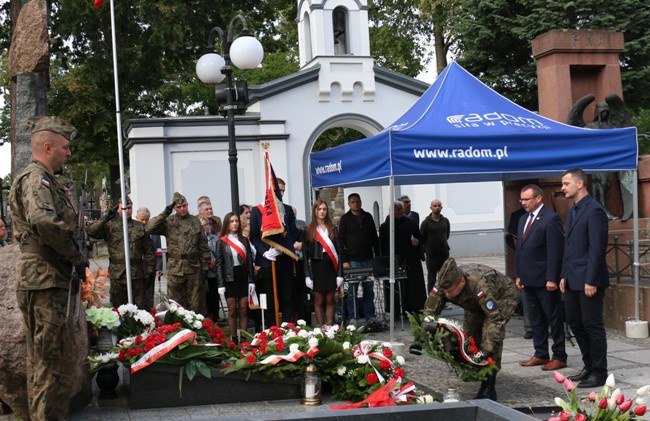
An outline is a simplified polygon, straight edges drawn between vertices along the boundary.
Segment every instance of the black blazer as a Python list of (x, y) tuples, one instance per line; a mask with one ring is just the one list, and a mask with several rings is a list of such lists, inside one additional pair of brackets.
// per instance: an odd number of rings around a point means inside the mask
[[(308, 227), (304, 229), (303, 239), (303, 261), (305, 276), (314, 279), (312, 268), (312, 260), (322, 260), (323, 258), (324, 248), (315, 238), (310, 241), (307, 240), (308, 236)], [(335, 245), (336, 252), (339, 258), (338, 272), (337, 277), (344, 277), (343, 266), (343, 262), (341, 258), (341, 249), (338, 235), (336, 235), (336, 239), (331, 242)], [(335, 232), (336, 234), (336, 227)]]
[[(226, 282), (234, 282), (234, 259), (237, 258), (240, 265), (244, 265), (243, 259), (241, 257), (238, 253), (233, 254), (230, 246), (220, 239), (217, 242), (216, 252), (217, 272), (218, 287), (225, 287)], [(247, 266), (245, 266), (248, 276), (248, 283), (254, 283), (253, 277), (254, 269), (252, 251), (247, 241), (242, 241), (245, 247), (246, 259)]]
[(575, 205), (577, 211), (570, 226), (567, 226), (565, 237), (565, 247), (562, 273), (568, 286), (572, 290), (584, 290), (585, 283), (604, 289), (609, 286), (608, 271), (606, 261), (606, 253), (608, 237), (608, 219), (601, 205), (588, 194)]
[(559, 216), (544, 205), (535, 218), (526, 237), (523, 237), (523, 233), (530, 216), (526, 213), (519, 218), (517, 233), (518, 240), (516, 245), (515, 260), (515, 277), (521, 278), (521, 282), (524, 286), (535, 287), (544, 287), (547, 281), (553, 281), (559, 284), (561, 274), (564, 243), (564, 233)]

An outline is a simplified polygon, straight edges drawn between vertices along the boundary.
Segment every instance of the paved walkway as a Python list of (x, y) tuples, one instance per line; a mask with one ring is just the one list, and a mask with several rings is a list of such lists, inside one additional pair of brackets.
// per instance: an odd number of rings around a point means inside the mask
[[(555, 382), (552, 372), (544, 372), (538, 367), (523, 368), (517, 362), (533, 355), (532, 341), (523, 338), (523, 319), (515, 315), (508, 324), (503, 356), (502, 368), (497, 378), (498, 401), (506, 406), (535, 413), (548, 412), (538, 408), (554, 407), (555, 396), (564, 397), (563, 387)], [(94, 400), (88, 408), (71, 416), (71, 420), (142, 420), (175, 419), (179, 420), (227, 418), (239, 418), (258, 419), (310, 411), (327, 411), (326, 405), (312, 408), (301, 405), (298, 401), (263, 402), (242, 404), (212, 405), (144, 410), (130, 410), (123, 385), (118, 390), (121, 396), (114, 400)], [(616, 386), (621, 388), (626, 397), (633, 397), (637, 388), (650, 383), (650, 339), (631, 339), (625, 337), (624, 332), (608, 330), (608, 361), (611, 373), (615, 374)], [(406, 360), (406, 370), (409, 378), (424, 386), (440, 393), (450, 387), (457, 387), (462, 400), (470, 400), (475, 396), (479, 383), (463, 383), (444, 364), (425, 356), (415, 356), (408, 353), (407, 349), (412, 340), (408, 325), (403, 332), (398, 323), (395, 328), (395, 340), (405, 344), (403, 355)], [(579, 349), (567, 342), (568, 367), (561, 371), (566, 374), (574, 374), (582, 367)], [(486, 256), (488, 257), (458, 259), (460, 263), (479, 261), (503, 270), (503, 256)], [(443, 317), (462, 319), (462, 309), (453, 306), (443, 312)], [(370, 335), (374, 339), (388, 340), (388, 331)], [(586, 396), (590, 390), (578, 388), (579, 396)], [(15, 420), (14, 416), (0, 416), (0, 421)]]

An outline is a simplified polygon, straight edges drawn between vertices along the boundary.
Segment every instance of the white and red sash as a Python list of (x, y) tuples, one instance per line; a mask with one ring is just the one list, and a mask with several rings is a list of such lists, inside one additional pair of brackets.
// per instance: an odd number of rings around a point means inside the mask
[(336, 249), (329, 236), (323, 236), (319, 231), (318, 226), (315, 231), (315, 238), (321, 245), (325, 251), (329, 256), (334, 266), (335, 271), (338, 273), (339, 261), (338, 255)]
[(242, 259), (247, 270), (248, 270), (247, 260), (246, 253), (243, 249), (243, 244), (239, 243), (239, 240), (236, 244), (233, 240), (231, 240), (226, 234), (219, 239), (228, 245), (234, 250), (237, 252), (237, 253)]

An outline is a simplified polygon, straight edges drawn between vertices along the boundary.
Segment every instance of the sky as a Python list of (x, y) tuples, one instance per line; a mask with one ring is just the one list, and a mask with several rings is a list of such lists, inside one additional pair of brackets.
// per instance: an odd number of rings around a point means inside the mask
[[(5, 143), (4, 145), (0, 146), (0, 178), (2, 178), (9, 174), (11, 170), (11, 147), (9, 143)], [(417, 79), (424, 81), (428, 83), (432, 83), (435, 79), (436, 75), (435, 70), (435, 61), (433, 61), (429, 68), (430, 70), (424, 72), (417, 76)]]

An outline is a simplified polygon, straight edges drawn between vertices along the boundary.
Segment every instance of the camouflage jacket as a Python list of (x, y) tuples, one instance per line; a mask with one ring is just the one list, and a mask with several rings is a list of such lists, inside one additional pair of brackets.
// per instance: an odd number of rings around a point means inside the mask
[(439, 316), (446, 302), (450, 302), (463, 308), (466, 313), (484, 315), (488, 323), (487, 328), (488, 332), (483, 331), (483, 338), (490, 343), (484, 349), (490, 350), (495, 346), (502, 344), (503, 338), (502, 328), (509, 318), (517, 302), (517, 291), (513, 280), (492, 268), (481, 264), (471, 263), (458, 266), (466, 278), (466, 283), (460, 294), (453, 299), (446, 297), (444, 291), (433, 289), (426, 301), (424, 311), (425, 315)]
[(207, 240), (198, 217), (191, 215), (181, 217), (176, 214), (168, 216), (164, 212), (150, 219), (145, 227), (148, 234), (154, 234), (165, 235), (167, 242), (167, 265), (168, 275), (177, 276), (196, 274), (200, 271), (208, 271), (211, 258)]
[(18, 290), (37, 290), (51, 288), (68, 288), (73, 267), (80, 264), (82, 260), (75, 237), (75, 233), (77, 214), (63, 187), (44, 165), (37, 161), (32, 161), (14, 180), (9, 197), (12, 213), (13, 235), (20, 245), (22, 252), (16, 267), (17, 274), (16, 281)]
[[(126, 266), (124, 248), (124, 240), (122, 218), (117, 214), (114, 219), (108, 221), (102, 218), (89, 226), (86, 231), (89, 236), (98, 239), (102, 239), (106, 241), (108, 247), (110, 264), (109, 267), (109, 279), (117, 280), (122, 278), (126, 280)], [(137, 279), (144, 278), (145, 273), (153, 273), (155, 270), (155, 254), (153, 248), (153, 243), (150, 237), (145, 231), (145, 225), (136, 220), (129, 219), (128, 223), (130, 258), (130, 263), (132, 279)]]

